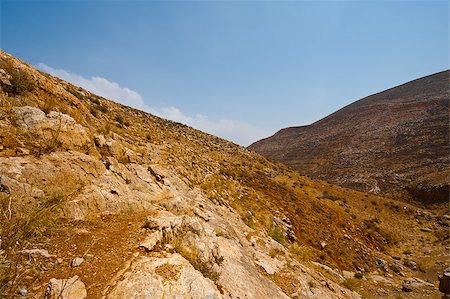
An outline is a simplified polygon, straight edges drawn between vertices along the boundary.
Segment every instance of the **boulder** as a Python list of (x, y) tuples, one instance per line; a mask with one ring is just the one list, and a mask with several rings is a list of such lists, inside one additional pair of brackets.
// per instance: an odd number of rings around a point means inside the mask
[(77, 257), (73, 259), (71, 263), (72, 268), (73, 267), (77, 267), (81, 265), (84, 261), (84, 258), (82, 257)]
[(72, 278), (66, 279), (58, 279), (52, 278), (49, 283), (44, 295), (44, 299), (83, 299), (87, 297), (87, 293), (85, 285), (79, 278), (78, 276), (73, 276)]
[(439, 291), (441, 291), (446, 296), (450, 297), (450, 268), (447, 268), (444, 272), (444, 274), (439, 276)]
[(30, 132), (36, 136), (38, 141), (48, 141), (55, 139), (63, 146), (67, 148), (81, 147), (91, 142), (90, 139), (83, 126), (78, 123), (69, 115), (54, 111), (52, 111), (47, 115), (41, 110), (37, 108), (28, 106), (24, 106), (22, 107), (16, 107), (12, 109), (16, 119), (16, 124), (20, 127)]
[(107, 297), (108, 299), (137, 298), (151, 298), (156, 299), (161, 298), (221, 298), (221, 295), (214, 282), (209, 279), (204, 277), (199, 271), (195, 270), (189, 262), (179, 254), (174, 254), (167, 257), (143, 257), (138, 260), (131, 266), (132, 270), (124, 274), (124, 278), (115, 286)]

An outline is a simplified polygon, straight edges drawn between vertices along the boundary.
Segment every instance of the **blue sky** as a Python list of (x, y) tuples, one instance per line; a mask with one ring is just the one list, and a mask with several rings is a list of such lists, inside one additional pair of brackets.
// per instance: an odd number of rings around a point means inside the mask
[(1, 48), (42, 69), (126, 104), (185, 123), (244, 145), (270, 135), (284, 127), (309, 124), (360, 98), (422, 76), (449, 68), (449, 5), (447, 1), (436, 2), (430, 1), (334, 1), (326, 2), (286, 1), (169, 1), (37, 1), (1, 0)]

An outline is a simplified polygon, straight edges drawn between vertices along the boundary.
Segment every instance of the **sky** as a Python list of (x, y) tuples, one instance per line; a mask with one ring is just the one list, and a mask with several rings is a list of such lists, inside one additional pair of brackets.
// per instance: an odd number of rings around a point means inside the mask
[(115, 101), (175, 120), (246, 146), (285, 127), (310, 124), (358, 99), (423, 76), (449, 69), (449, 1), (176, 1), (76, 1), (0, 0), (0, 48), (47, 72)]

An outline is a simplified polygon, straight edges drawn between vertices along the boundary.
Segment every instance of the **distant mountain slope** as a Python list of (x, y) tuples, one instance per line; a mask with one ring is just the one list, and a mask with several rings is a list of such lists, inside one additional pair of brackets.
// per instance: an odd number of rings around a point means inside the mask
[(442, 202), (448, 200), (449, 104), (449, 70), (427, 76), (361, 99), (310, 125), (283, 129), (272, 136), (254, 143), (249, 148), (267, 157), (280, 161), (305, 174), (355, 189), (377, 193), (409, 195), (424, 202)]

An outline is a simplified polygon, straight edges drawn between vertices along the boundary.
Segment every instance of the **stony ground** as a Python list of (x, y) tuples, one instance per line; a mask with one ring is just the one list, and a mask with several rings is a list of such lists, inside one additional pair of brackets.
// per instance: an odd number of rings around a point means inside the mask
[(0, 185), (0, 293), (3, 297), (68, 298), (206, 298), (362, 298), (438, 298), (437, 276), (448, 264), (448, 216), (385, 198), (354, 191), (305, 177), (242, 147), (184, 126), (112, 102), (43, 73), (1, 51), (0, 78)]

